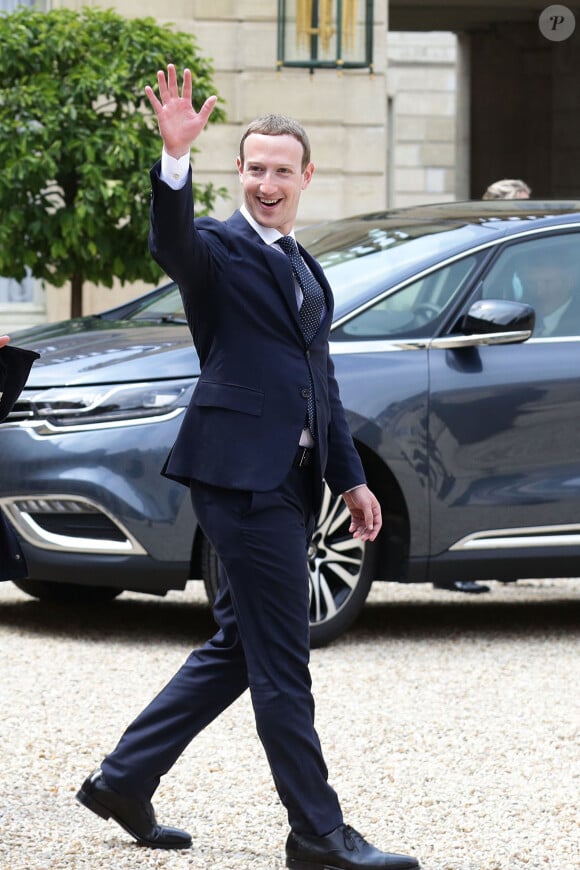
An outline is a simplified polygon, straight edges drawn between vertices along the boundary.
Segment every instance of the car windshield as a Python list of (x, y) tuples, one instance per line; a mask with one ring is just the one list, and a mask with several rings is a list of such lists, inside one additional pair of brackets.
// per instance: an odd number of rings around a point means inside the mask
[(129, 315), (129, 319), (136, 320), (151, 320), (163, 322), (186, 323), (181, 297), (177, 286), (171, 285), (166, 292), (151, 294), (140, 301), (141, 305)]
[[(335, 299), (335, 317), (340, 318), (370, 298), (428, 266), (486, 239), (487, 235), (482, 224), (460, 221), (404, 221), (395, 217), (372, 220), (358, 218), (302, 229), (298, 234), (299, 240), (320, 262), (332, 287)], [(180, 293), (174, 284), (134, 301), (122, 314), (132, 321), (150, 320), (171, 323), (186, 323)]]
[(320, 262), (331, 285), (335, 299), (335, 316), (339, 318), (369, 298), (438, 261), (486, 240), (487, 235), (481, 224), (471, 224), (463, 222), (418, 223), (398, 224), (392, 218), (369, 225), (368, 221), (346, 221), (343, 230), (337, 229), (331, 234), (317, 236), (315, 227), (301, 232), (300, 240)]

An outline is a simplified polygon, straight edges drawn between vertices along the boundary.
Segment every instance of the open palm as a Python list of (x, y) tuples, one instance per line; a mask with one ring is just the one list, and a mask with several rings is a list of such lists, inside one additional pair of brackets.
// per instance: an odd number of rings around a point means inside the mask
[(160, 100), (150, 86), (145, 86), (145, 92), (157, 119), (160, 133), (166, 152), (177, 159), (186, 153), (205, 127), (217, 101), (217, 96), (208, 97), (199, 112), (195, 111), (192, 101), (192, 81), (190, 69), (184, 69), (182, 91), (180, 96), (175, 67), (169, 63), (166, 77), (163, 71), (157, 72), (157, 78)]

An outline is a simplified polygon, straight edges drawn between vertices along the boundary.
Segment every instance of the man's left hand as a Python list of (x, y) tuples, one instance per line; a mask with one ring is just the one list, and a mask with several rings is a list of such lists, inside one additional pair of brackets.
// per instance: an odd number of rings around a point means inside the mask
[(374, 541), (382, 526), (382, 517), (380, 504), (374, 495), (365, 484), (343, 494), (343, 498), (351, 515), (351, 523), (349, 529), (354, 538), (358, 538), (363, 541)]

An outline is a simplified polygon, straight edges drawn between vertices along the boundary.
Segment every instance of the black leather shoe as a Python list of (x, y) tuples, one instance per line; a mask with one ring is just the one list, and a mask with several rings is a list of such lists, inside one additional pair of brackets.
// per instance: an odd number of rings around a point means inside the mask
[(190, 847), (192, 840), (190, 834), (180, 829), (158, 825), (151, 802), (143, 803), (136, 799), (124, 796), (109, 787), (100, 769), (93, 772), (85, 781), (76, 796), (77, 801), (104, 819), (111, 818), (129, 833), (140, 845), (163, 849), (182, 849)]
[(415, 858), (403, 855), (382, 852), (370, 844), (356, 831), (351, 827), (343, 824), (330, 833), (324, 836), (305, 835), (291, 832), (286, 843), (286, 867), (295, 870), (367, 870), (418, 870), (420, 865)]

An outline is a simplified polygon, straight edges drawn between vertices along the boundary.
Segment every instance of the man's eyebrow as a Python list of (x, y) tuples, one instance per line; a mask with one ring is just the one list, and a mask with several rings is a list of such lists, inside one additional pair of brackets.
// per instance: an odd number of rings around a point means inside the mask
[[(257, 160), (246, 160), (246, 165), (249, 167), (253, 166), (257, 166), (261, 167), (266, 165), (267, 161), (265, 160), (255, 159)], [(291, 163), (276, 163), (272, 165), (277, 169), (281, 169), (282, 168), (292, 170), (296, 167)]]

